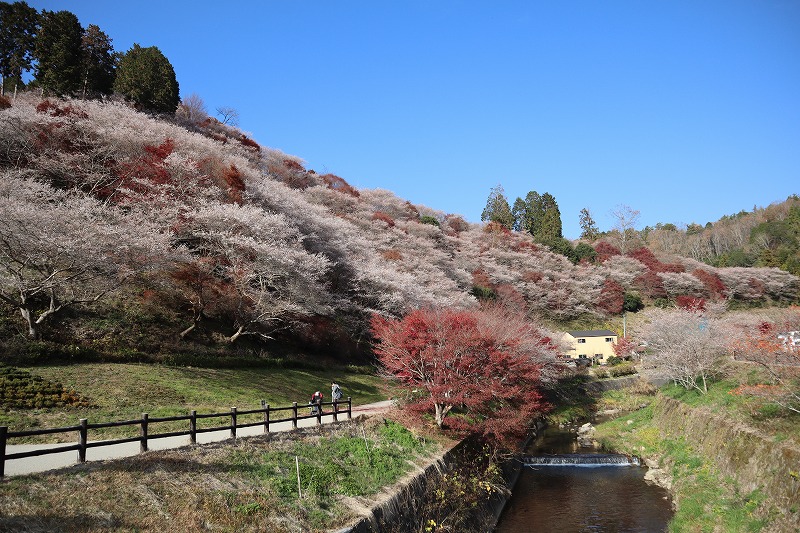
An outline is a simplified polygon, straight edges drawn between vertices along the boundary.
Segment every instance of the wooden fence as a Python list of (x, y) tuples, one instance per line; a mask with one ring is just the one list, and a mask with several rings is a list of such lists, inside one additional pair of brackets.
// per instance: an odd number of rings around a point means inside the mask
[[(197, 444), (197, 434), (218, 431), (230, 430), (230, 438), (236, 438), (237, 429), (250, 427), (263, 426), (264, 433), (269, 433), (271, 424), (291, 421), (292, 429), (296, 429), (299, 420), (315, 418), (318, 425), (322, 423), (322, 416), (330, 414), (336, 422), (340, 414), (346, 414), (348, 420), (352, 417), (352, 399), (348, 396), (346, 401), (338, 402), (323, 402), (320, 406), (331, 406), (332, 410), (326, 414), (321, 408), (314, 414), (298, 415), (299, 409), (311, 407), (307, 405), (298, 406), (297, 401), (288, 407), (271, 407), (262, 400), (260, 409), (240, 411), (234, 406), (229, 413), (198, 414), (194, 409), (189, 415), (153, 418), (144, 412), (141, 419), (90, 424), (87, 419), (80, 419), (78, 425), (65, 427), (9, 432), (7, 426), (0, 426), (0, 479), (5, 476), (5, 461), (77, 450), (79, 463), (85, 463), (87, 449), (139, 441), (141, 453), (148, 451), (148, 441), (154, 439), (189, 435), (192, 444)], [(51, 447), (24, 452), (6, 453), (6, 447), (9, 439), (62, 433), (77, 432), (79, 441), (75, 444), (55, 444)], [(122, 426), (139, 426), (139, 436), (90, 442), (88, 438), (89, 430)], [(161, 423), (188, 420), (189, 430), (150, 434), (151, 425)], [(231, 422), (225, 425), (198, 429), (197, 420), (212, 418), (228, 418)], [(255, 422), (239, 423), (238, 416), (262, 414), (263, 420)], [(290, 411), (290, 417), (274, 419), (272, 414)]]

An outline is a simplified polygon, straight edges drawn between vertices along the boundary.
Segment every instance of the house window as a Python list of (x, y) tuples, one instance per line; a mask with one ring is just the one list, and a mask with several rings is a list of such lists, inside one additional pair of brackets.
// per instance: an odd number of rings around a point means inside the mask
[(587, 359), (587, 355), (585, 354), (581, 354), (577, 357), (579, 357), (579, 359)]
[(613, 342), (613, 338), (611, 337), (607, 337), (606, 339), (605, 337), (605, 342)]
[(579, 343), (586, 343), (586, 339), (581, 338), (576, 341)]

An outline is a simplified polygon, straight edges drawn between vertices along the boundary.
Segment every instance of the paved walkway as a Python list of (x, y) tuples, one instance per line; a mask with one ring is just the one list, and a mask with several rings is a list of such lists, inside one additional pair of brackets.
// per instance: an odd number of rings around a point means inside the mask
[[(71, 450), (64, 452), (26, 458), (5, 460), (5, 473), (7, 477), (41, 472), (74, 465), (78, 462), (77, 451)], [(86, 461), (94, 461), (116, 459), (138, 455), (140, 451), (140, 442), (131, 442), (86, 449)], [(148, 450), (165, 450), (190, 445), (190, 436), (183, 436), (148, 439)], [(352, 407), (351, 413), (353, 417), (365, 414), (370, 415), (384, 412), (394, 403), (393, 399), (379, 402)], [(203, 444), (231, 439), (229, 429), (197, 434), (197, 444)], [(24, 452), (45, 448), (55, 447), (55, 444), (28, 444), (26, 445), (7, 445), (6, 454)], [(263, 426), (237, 428), (237, 438), (264, 434)], [(269, 423), (270, 432), (287, 431), (292, 429), (291, 421)], [(316, 425), (316, 418), (298, 420), (298, 427), (312, 427)], [(322, 416), (322, 424), (333, 422), (333, 415), (329, 413)], [(346, 412), (339, 412), (339, 421), (346, 419)], [(64, 443), (65, 447), (76, 443)]]

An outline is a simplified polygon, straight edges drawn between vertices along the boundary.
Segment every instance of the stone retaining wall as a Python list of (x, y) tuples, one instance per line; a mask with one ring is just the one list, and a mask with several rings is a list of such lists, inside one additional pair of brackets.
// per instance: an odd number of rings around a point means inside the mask
[(754, 430), (716, 414), (707, 409), (691, 407), (674, 399), (659, 395), (654, 405), (654, 423), (664, 434), (673, 438), (684, 437), (701, 454), (714, 462), (723, 474), (735, 478), (745, 494), (759, 488), (773, 504), (785, 514), (773, 525), (777, 528), (770, 531), (800, 531), (800, 448), (784, 442), (779, 442)]

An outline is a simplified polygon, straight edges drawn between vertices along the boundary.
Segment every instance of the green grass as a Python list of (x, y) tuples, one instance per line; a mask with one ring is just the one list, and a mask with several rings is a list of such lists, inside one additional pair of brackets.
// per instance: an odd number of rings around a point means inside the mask
[(664, 395), (671, 397), (693, 407), (702, 407), (714, 412), (723, 413), (728, 417), (772, 435), (781, 435), (781, 440), (790, 440), (800, 445), (800, 415), (782, 407), (768, 398), (736, 393), (740, 384), (751, 385), (767, 382), (766, 378), (755, 371), (740, 372), (726, 379), (710, 383), (707, 394), (703, 394), (696, 390), (689, 390), (673, 384), (663, 387), (661, 391)]
[[(79, 465), (66, 470), (10, 478), (0, 485), (0, 531), (205, 531), (326, 531), (337, 530), (354, 521), (360, 510), (351, 508), (352, 496), (358, 496), (358, 506), (370, 507), (378, 502), (381, 490), (394, 484), (417, 463), (429, 462), (440, 449), (436, 443), (418, 438), (402, 426), (378, 416), (317, 427), (242, 439), (231, 442), (146, 453), (125, 460)], [(296, 456), (300, 467), (301, 496), (297, 491)]]
[[(742, 493), (736, 481), (722, 476), (713, 463), (695, 451), (685, 438), (666, 438), (659, 429), (653, 425), (653, 410), (650, 406), (631, 412), (613, 420), (598, 425), (597, 437), (604, 448), (635, 455), (661, 458), (661, 464), (667, 467), (673, 481), (673, 493), (678, 507), (669, 527), (672, 532), (696, 531), (707, 532), (758, 532), (769, 523), (764, 514), (769, 512), (764, 496), (757, 490), (747, 494)], [(618, 396), (625, 392), (613, 391), (613, 395)]]
[[(139, 418), (145, 412), (154, 417), (188, 414), (193, 409), (199, 413), (228, 412), (232, 406), (242, 410), (259, 408), (262, 399), (274, 407), (288, 406), (295, 401), (302, 405), (306, 404), (314, 390), (322, 390), (327, 401), (330, 395), (330, 382), (335, 379), (342, 387), (345, 397), (351, 396), (355, 405), (364, 404), (387, 399), (393, 393), (383, 379), (372, 374), (364, 374), (361, 368), (322, 368), (318, 370), (283, 368), (260, 368), (214, 369), (144, 364), (91, 363), (85, 364), (28, 367), (23, 370), (43, 379), (59, 383), (86, 399), (95, 407), (70, 407), (35, 409), (6, 409), (0, 412), (0, 420), (13, 431), (37, 427), (55, 427), (75, 424), (81, 418), (88, 418), (90, 423)], [(112, 429), (102, 435), (121, 434), (119, 429)]]

